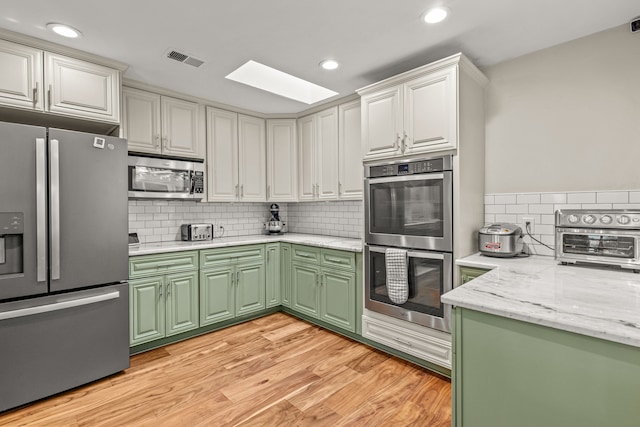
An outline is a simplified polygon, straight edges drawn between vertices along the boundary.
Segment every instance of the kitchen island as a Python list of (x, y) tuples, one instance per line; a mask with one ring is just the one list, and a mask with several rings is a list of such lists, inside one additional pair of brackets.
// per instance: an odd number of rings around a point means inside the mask
[(488, 258), (482, 255), (474, 255), (457, 261), (458, 266), (492, 269), (487, 273), (444, 295), (441, 301), (454, 305), (453, 358), (453, 372), (454, 426), (637, 426), (640, 422), (640, 408), (637, 404), (640, 394), (640, 275), (618, 268), (560, 265), (551, 258), (535, 256), (515, 259)]

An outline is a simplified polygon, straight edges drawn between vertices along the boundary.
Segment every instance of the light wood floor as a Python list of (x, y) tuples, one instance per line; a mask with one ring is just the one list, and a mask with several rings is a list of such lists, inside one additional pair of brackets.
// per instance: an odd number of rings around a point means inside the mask
[(131, 357), (131, 367), (124, 372), (36, 403), (0, 415), (0, 425), (65, 426), (360, 426), (451, 426), (451, 391), (450, 382), (425, 370), (285, 314), (277, 313), (272, 315)]

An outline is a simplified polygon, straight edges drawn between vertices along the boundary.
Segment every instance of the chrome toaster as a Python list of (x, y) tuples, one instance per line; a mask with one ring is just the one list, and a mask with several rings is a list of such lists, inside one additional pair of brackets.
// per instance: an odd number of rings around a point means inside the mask
[(181, 240), (186, 241), (196, 241), (213, 240), (213, 224), (181, 224)]

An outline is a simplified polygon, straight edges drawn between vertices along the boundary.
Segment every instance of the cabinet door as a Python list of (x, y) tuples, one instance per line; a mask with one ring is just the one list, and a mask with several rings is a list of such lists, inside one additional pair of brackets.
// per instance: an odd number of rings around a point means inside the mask
[(234, 318), (235, 292), (234, 286), (235, 270), (231, 264), (213, 269), (208, 269), (200, 272), (200, 326), (203, 326)]
[(198, 327), (198, 271), (184, 273), (179, 273), (166, 276), (166, 336), (174, 335), (183, 332), (194, 329)]
[(404, 127), (406, 134), (406, 154), (417, 154), (437, 150), (455, 149), (457, 145), (457, 67), (453, 66), (447, 69), (432, 73), (405, 84), (404, 101)]
[(43, 79), (42, 58), (44, 53), (40, 50), (6, 41), (0, 39), (0, 104), (8, 106), (34, 110), (43, 110)]
[(361, 102), (359, 100), (339, 106), (339, 199), (363, 199), (363, 178), (361, 127)]
[(398, 86), (361, 97), (362, 119), (362, 138), (364, 159), (368, 160), (392, 157), (401, 154), (401, 140), (403, 136), (402, 125), (402, 86)]
[(239, 115), (238, 120), (239, 132), (238, 136), (239, 160), (238, 172), (239, 170), (240, 200), (250, 202), (266, 202), (266, 155), (265, 122), (263, 119), (243, 115)]
[(317, 198), (323, 200), (336, 200), (338, 197), (338, 156), (339, 152), (338, 135), (338, 107), (333, 107), (316, 114), (316, 127), (317, 161)]
[(267, 201), (284, 202), (297, 201), (297, 169), (296, 124), (295, 119), (272, 119), (267, 121)]
[(342, 328), (351, 332), (355, 332), (355, 273), (340, 272), (335, 270), (323, 269), (320, 281), (321, 285), (320, 298), (321, 298), (320, 309), (320, 319), (334, 325)]
[(274, 244), (267, 244), (265, 250), (266, 248), (266, 308), (277, 306), (281, 304), (281, 282), (280, 253), (280, 244), (276, 243)]
[(165, 335), (165, 309), (164, 286), (164, 277), (161, 276), (134, 280), (130, 280), (130, 344), (133, 346), (164, 337)]
[(291, 276), (292, 298), (292, 309), (315, 318), (319, 318), (319, 309), (318, 305), (319, 299), (318, 291), (319, 285), (319, 267), (311, 264), (303, 264), (295, 262), (292, 265)]
[(198, 105), (195, 103), (174, 98), (161, 96), (162, 112), (162, 150), (163, 154), (191, 158), (203, 158), (204, 156), (199, 152), (198, 129)]
[(44, 56), (45, 64), (45, 84), (48, 94), (46, 110), (55, 113), (82, 118), (116, 123), (120, 123), (120, 74), (118, 70), (52, 53), (45, 52)]
[(157, 154), (161, 154), (161, 120), (160, 95), (145, 91), (125, 87), (122, 92), (123, 94), (123, 116), (122, 121), (123, 133), (123, 137), (127, 139), (129, 151)]
[(315, 133), (315, 117), (311, 115), (302, 118), (298, 120), (298, 200), (315, 200), (317, 192), (317, 183), (315, 177), (316, 154)]
[(238, 141), (237, 137), (238, 115), (228, 111), (211, 108), (207, 108), (207, 152), (208, 180), (208, 201), (236, 201), (239, 194), (238, 175)]
[(281, 243), (281, 258), (280, 269), (281, 291), (281, 304), (286, 307), (291, 307), (291, 249), (290, 244), (285, 243)]
[(265, 309), (265, 265), (262, 261), (261, 263), (245, 264), (240, 264), (236, 266), (236, 316), (240, 316)]

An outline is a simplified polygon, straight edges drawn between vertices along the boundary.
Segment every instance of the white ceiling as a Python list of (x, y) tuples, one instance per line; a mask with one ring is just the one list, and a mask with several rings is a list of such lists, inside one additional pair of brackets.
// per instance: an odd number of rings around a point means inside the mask
[[(347, 96), (359, 88), (396, 74), (461, 51), (480, 67), (486, 66), (626, 23), (640, 14), (639, 0), (372, 0), (112, 0), (108, 1), (68, 0), (1, 0), (0, 27), (114, 59), (129, 64), (125, 77), (223, 103), (264, 113), (295, 113), (308, 109), (308, 105), (263, 92), (223, 78), (231, 71), (251, 59), (326, 87), (339, 93), (336, 98)], [(420, 21), (420, 14), (438, 3), (450, 8), (450, 18), (430, 27)], [(84, 34), (81, 39), (71, 40), (49, 33), (44, 26), (49, 22), (60, 22), (74, 26)], [(206, 61), (199, 69), (164, 58), (167, 48), (178, 49)], [(317, 64), (325, 58), (335, 58), (342, 64), (336, 71), (324, 71)]]

